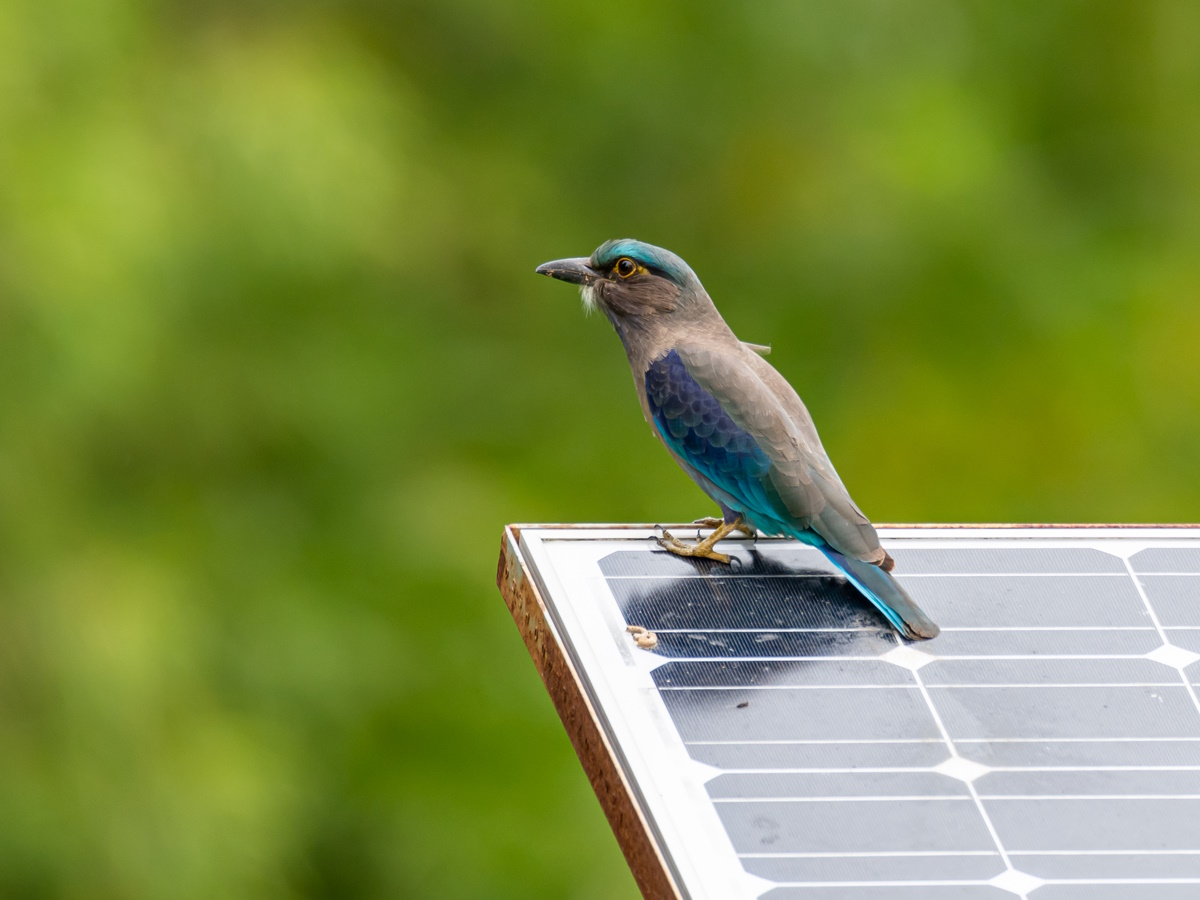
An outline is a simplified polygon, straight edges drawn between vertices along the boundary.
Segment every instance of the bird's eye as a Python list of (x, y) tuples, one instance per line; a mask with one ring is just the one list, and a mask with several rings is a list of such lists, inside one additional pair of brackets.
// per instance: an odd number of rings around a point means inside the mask
[(637, 266), (630, 258), (621, 258), (616, 265), (616, 270), (619, 276), (626, 279), (632, 276), (637, 270)]

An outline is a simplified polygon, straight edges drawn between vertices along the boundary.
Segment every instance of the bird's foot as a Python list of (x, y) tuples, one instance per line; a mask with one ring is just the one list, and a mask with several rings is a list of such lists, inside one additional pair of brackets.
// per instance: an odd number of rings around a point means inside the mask
[(686, 544), (676, 538), (664, 529), (662, 537), (657, 539), (659, 546), (679, 556), (708, 559), (727, 564), (732, 560), (729, 555), (714, 550), (715, 545), (735, 530), (742, 530), (743, 523), (740, 517), (736, 522), (727, 524), (720, 520), (708, 537), (692, 545)]
[[(719, 517), (704, 517), (693, 521), (692, 524), (710, 528), (719, 528), (725, 524), (724, 520)], [(739, 531), (751, 538), (757, 538), (758, 534), (757, 530), (746, 523), (740, 516), (739, 518), (732, 526), (734, 530)]]
[(718, 552), (712, 549), (716, 542), (713, 537), (720, 533), (715, 531), (708, 538), (695, 544), (689, 545), (679, 540), (664, 529), (662, 537), (656, 539), (659, 546), (668, 551), (678, 556), (710, 559), (725, 564), (729, 564), (731, 559), (729, 555)]

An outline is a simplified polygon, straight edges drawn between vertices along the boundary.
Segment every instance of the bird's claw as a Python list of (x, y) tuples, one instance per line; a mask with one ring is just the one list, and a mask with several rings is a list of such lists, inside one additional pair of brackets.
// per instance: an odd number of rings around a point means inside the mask
[(716, 542), (709, 539), (690, 545), (679, 540), (664, 529), (662, 537), (655, 539), (659, 546), (675, 555), (694, 558), (703, 558), (726, 564), (730, 563), (731, 557), (711, 549)]
[(664, 549), (679, 556), (708, 559), (725, 564), (731, 564), (731, 557), (714, 549), (715, 545), (735, 530), (745, 530), (745, 526), (740, 517), (735, 523), (725, 523), (720, 520), (709, 536), (693, 545), (686, 544), (676, 538), (664, 529), (661, 537), (655, 540)]

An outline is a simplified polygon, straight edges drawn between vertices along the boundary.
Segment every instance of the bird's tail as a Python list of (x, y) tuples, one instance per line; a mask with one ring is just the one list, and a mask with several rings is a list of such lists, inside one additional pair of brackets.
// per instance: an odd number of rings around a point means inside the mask
[(820, 546), (821, 550), (872, 603), (905, 637), (916, 640), (929, 639), (938, 636), (940, 629), (916, 604), (900, 584), (886, 571), (869, 563), (847, 557), (827, 546)]

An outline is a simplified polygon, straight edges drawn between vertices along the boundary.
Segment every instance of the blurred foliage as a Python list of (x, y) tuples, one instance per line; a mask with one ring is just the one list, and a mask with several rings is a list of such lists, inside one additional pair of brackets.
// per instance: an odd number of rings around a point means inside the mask
[(534, 265), (624, 235), (661, 243), (689, 259), (743, 339), (774, 343), (773, 363), (802, 391), (855, 498), (878, 521), (1194, 521), (1200, 500), (1200, 6), (1179, 1), (626, 3), (153, 0), (8, 0), (0, 6), (0, 810), (0, 895), (37, 898), (278, 897), (633, 898), (635, 887), (492, 582), (501, 526), (507, 521), (669, 521), (711, 512), (641, 422), (619, 345), (602, 319), (583, 320), (572, 290), (533, 276)]

